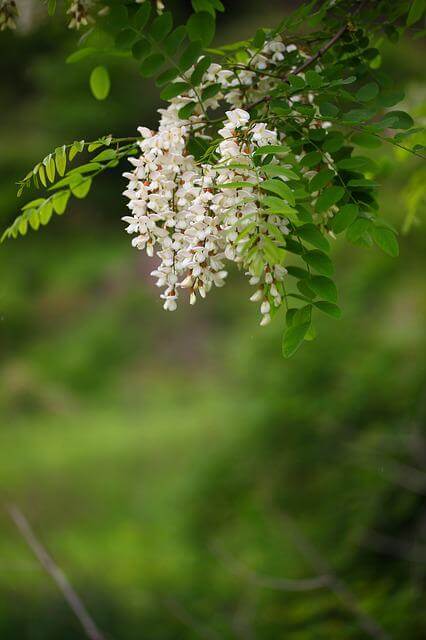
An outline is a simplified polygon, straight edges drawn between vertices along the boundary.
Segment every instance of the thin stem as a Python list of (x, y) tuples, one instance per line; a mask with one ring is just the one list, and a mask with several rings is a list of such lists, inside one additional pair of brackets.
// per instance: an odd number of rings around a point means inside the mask
[(63, 596), (65, 600), (79, 621), (87, 637), (91, 640), (105, 640), (105, 637), (97, 627), (80, 598), (61, 569), (56, 564), (45, 548), (37, 538), (28, 521), (20, 509), (14, 505), (8, 507), (9, 515), (15, 524), (18, 530), (44, 569), (56, 584)]

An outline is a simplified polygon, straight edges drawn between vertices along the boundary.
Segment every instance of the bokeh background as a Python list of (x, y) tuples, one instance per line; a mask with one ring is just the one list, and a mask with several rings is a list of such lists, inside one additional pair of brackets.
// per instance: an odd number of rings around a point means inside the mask
[[(119, 218), (126, 213), (119, 170), (100, 179), (87, 200), (74, 202), (65, 216), (57, 217), (48, 228), (0, 247), (0, 637), (9, 640), (72, 640), (84, 634), (56, 588), (35, 559), (3, 507), (17, 504), (78, 592), (106, 637), (118, 640), (230, 639), (343, 640), (373, 638), (420, 640), (426, 638), (426, 478), (424, 282), (425, 228), (420, 225), (401, 237), (401, 256), (395, 260), (374, 249), (350, 248), (341, 239), (334, 243), (343, 319), (317, 318), (318, 337), (287, 362), (280, 356), (281, 317), (268, 328), (259, 329), (256, 306), (248, 302), (249, 285), (235, 272), (228, 285), (194, 308), (164, 313), (149, 275), (153, 263), (132, 248)], [(93, 99), (87, 86), (92, 61), (66, 66), (64, 60), (75, 47), (76, 35), (68, 31), (61, 17), (46, 21), (40, 3), (27, 1), (22, 28), (16, 34), (0, 33), (0, 222), (5, 227), (17, 210), (15, 182), (41, 157), (62, 143), (106, 134), (133, 135), (138, 124), (155, 125), (159, 96), (154, 83), (141, 79), (131, 62), (111, 63), (112, 95), (104, 104)], [(375, 153), (380, 171), (382, 213), (401, 230), (407, 213), (407, 188), (418, 170), (418, 161), (388, 147)], [(419, 40), (385, 48), (383, 63), (406, 93), (407, 106), (419, 124), (425, 117), (424, 50)], [(219, 17), (218, 43), (249, 36), (259, 26), (273, 26), (292, 3), (232, 1), (227, 15)], [(183, 19), (190, 3), (173, 2)]]

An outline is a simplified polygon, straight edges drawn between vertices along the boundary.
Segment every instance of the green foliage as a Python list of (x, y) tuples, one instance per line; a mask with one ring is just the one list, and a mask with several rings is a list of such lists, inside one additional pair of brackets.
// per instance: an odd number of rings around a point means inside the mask
[[(203, 113), (205, 120), (191, 132), (191, 151), (199, 162), (217, 164), (216, 141), (224, 116), (215, 117), (204, 104), (222, 92), (221, 83), (203, 80), (212, 62), (218, 61), (240, 83), (239, 72), (250, 72), (259, 82), (273, 78), (273, 87), (253, 102), (242, 101), (253, 122), (265, 122), (285, 143), (257, 146), (248, 159), (257, 174), (258, 202), (268, 220), (274, 215), (289, 222), (287, 236), (273, 223), (267, 222), (267, 237), (252, 223), (239, 236), (239, 240), (250, 235), (245, 260), (253, 272), (259, 275), (276, 264), (287, 269), (290, 279), (286, 286), (280, 284), (278, 294), (288, 307), (289, 297), (309, 308), (309, 321), (298, 322), (291, 314), (287, 317), (283, 351), (286, 356), (292, 355), (305, 339), (312, 339), (311, 318), (313, 309), (335, 317), (341, 313), (336, 305), (337, 293), (333, 282), (334, 266), (329, 245), (336, 235), (345, 232), (345, 239), (356, 246), (370, 247), (374, 244), (391, 257), (399, 255), (396, 233), (380, 215), (377, 197), (379, 167), (368, 154), (386, 142), (424, 159), (424, 144), (412, 143), (419, 131), (409, 113), (395, 108), (404, 96), (380, 68), (383, 37), (397, 45), (406, 29), (419, 22), (425, 11), (425, 2), (395, 3), (385, 0), (373, 3), (348, 1), (305, 2), (274, 29), (258, 28), (253, 38), (210, 49), (214, 39), (216, 14), (225, 8), (219, 0), (194, 0), (187, 24), (177, 25), (169, 9), (159, 14), (149, 0), (139, 5), (117, 1), (107, 2), (79, 43), (79, 48), (66, 59), (69, 64), (96, 59), (89, 81), (91, 90), (97, 101), (108, 98), (111, 82), (103, 59), (116, 56), (136, 65), (143, 78), (155, 77), (163, 100), (172, 101), (184, 95), (177, 114), (181, 120), (189, 120), (193, 114)], [(48, 224), (53, 214), (64, 214), (70, 196), (85, 198), (98, 174), (116, 166), (121, 159), (137, 150), (137, 139), (108, 137), (89, 144), (82, 142), (60, 147), (37, 164), (19, 185), (19, 196), (29, 184), (47, 189), (49, 196), (28, 202), (2, 238), (15, 237)], [(276, 64), (273, 75), (252, 61), (276, 38), (297, 41)], [(109, 148), (75, 169), (66, 169), (77, 153), (94, 151), (101, 145)], [(243, 181), (233, 181), (220, 188), (237, 190), (246, 187)], [(422, 198), (419, 188), (411, 198), (413, 212)], [(48, 2), (49, 13), (55, 13), (55, 2)]]

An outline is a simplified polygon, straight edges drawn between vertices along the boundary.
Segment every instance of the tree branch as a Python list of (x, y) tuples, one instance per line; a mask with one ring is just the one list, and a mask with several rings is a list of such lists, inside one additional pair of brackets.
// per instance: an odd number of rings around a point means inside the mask
[(57, 566), (52, 558), (37, 538), (28, 521), (24, 515), (18, 507), (12, 505), (7, 507), (10, 516), (20, 533), (44, 569), (58, 587), (67, 603), (79, 621), (85, 632), (89, 640), (105, 640), (105, 636), (99, 630), (76, 592), (61, 569)]

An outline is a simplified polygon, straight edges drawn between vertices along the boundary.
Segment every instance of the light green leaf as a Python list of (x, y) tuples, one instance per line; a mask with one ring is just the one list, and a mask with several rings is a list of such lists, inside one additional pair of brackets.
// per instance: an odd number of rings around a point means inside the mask
[(67, 161), (66, 152), (66, 148), (67, 147), (63, 146), (55, 150), (55, 158), (56, 168), (58, 173), (61, 177), (64, 175), (66, 168)]
[(108, 71), (104, 66), (96, 66), (93, 70), (90, 76), (89, 82), (92, 93), (97, 100), (102, 100), (106, 99), (110, 91), (110, 79)]
[(275, 194), (279, 196), (279, 197), (293, 205), (295, 204), (295, 200), (294, 195), (292, 191), (288, 185), (281, 180), (277, 179), (268, 179), (260, 183), (261, 189)]

